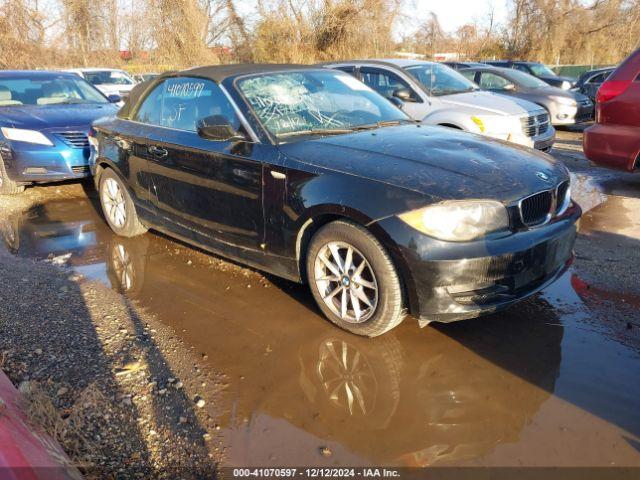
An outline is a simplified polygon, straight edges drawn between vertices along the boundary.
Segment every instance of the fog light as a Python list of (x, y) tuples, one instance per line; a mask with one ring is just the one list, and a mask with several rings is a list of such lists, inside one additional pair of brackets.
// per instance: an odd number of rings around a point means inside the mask
[(561, 113), (556, 115), (558, 119), (563, 120), (567, 118), (568, 118), (569, 115), (565, 113)]

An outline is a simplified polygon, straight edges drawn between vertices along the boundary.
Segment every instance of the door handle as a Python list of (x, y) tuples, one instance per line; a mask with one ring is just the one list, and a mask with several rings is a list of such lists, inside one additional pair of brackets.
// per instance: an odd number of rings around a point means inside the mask
[(163, 158), (168, 156), (168, 152), (166, 149), (154, 146), (150, 146), (147, 151), (154, 156), (159, 158)]

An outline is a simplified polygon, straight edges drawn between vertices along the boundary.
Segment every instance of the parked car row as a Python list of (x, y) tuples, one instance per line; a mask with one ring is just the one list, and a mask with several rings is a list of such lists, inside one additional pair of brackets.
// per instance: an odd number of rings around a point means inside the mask
[[(3, 72), (0, 77), (0, 193), (13, 193), (29, 183), (93, 175), (106, 221), (115, 234), (131, 238), (153, 229), (267, 272), (309, 285), (320, 309), (334, 324), (359, 335), (377, 336), (398, 325), (409, 312), (422, 323), (451, 322), (502, 309), (537, 292), (558, 277), (570, 264), (580, 207), (572, 201), (567, 168), (540, 152), (510, 146), (506, 139), (545, 149), (545, 135), (554, 128), (546, 110), (510, 91), (513, 98), (484, 90), (461, 74), (439, 64), (409, 61), (338, 62), (324, 66), (228, 65), (169, 72), (134, 86), (120, 111), (102, 93), (76, 74), (55, 72)], [(603, 86), (599, 93), (623, 100), (638, 79), (627, 71), (633, 61), (623, 64), (624, 74), (613, 73), (614, 88)], [(599, 109), (599, 120), (612, 118), (609, 112)]]
[(555, 140), (555, 129), (550, 125), (548, 112), (539, 105), (518, 99), (512, 99), (487, 91), (483, 91), (479, 86), (445, 65), (426, 61), (389, 59), (382, 61), (336, 62), (326, 66), (350, 73), (389, 100), (402, 105), (402, 109), (413, 118), (428, 124), (445, 126), (504, 140), (545, 151), (550, 150)]

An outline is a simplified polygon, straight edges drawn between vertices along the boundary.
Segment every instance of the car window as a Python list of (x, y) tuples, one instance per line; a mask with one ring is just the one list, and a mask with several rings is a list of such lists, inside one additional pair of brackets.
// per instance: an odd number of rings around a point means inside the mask
[(524, 72), (528, 74), (531, 74), (531, 70), (525, 65), (519, 64), (514, 64), (512, 68), (516, 70), (518, 70)]
[(83, 72), (85, 79), (94, 85), (114, 84), (117, 85), (133, 85), (135, 82), (126, 72), (118, 70), (113, 70), (95, 71), (85, 71)]
[(279, 73), (257, 75), (237, 80), (238, 88), (265, 129), (279, 138), (308, 135), (318, 131), (328, 134), (334, 131), (338, 134), (358, 126), (373, 125), (378, 122), (405, 121), (410, 120), (404, 113), (359, 80), (343, 72), (328, 69), (320, 70)]
[(0, 77), (0, 107), (4, 106), (8, 107), (19, 105), (38, 105), (42, 106), (49, 105), (99, 103), (105, 103), (109, 102), (102, 94), (80, 77), (73, 75), (29, 76), (19, 74), (15, 76), (6, 76)]
[(605, 72), (592, 76), (594, 77), (589, 78), (586, 83), (591, 83), (593, 84), (602, 83), (606, 78), (610, 72)]
[(439, 96), (457, 94), (473, 91), (478, 89), (477, 85), (458, 72), (445, 65), (425, 63), (407, 67), (406, 70), (420, 82), (431, 96)]
[(555, 72), (553, 72), (550, 68), (543, 64), (539, 63), (529, 64), (529, 67), (533, 73), (535, 75), (539, 77), (553, 77), (557, 76)]
[(516, 83), (520, 86), (528, 88), (548, 88), (549, 86), (546, 82), (528, 73), (522, 72), (518, 70), (509, 70), (508, 75), (510, 78), (512, 83)]
[(475, 80), (476, 72), (472, 70), (464, 70), (460, 72), (464, 77), (473, 82), (475, 82)]
[(387, 70), (367, 67), (362, 67), (360, 70), (361, 77), (363, 82), (381, 95), (387, 98), (392, 98), (395, 91), (401, 89), (407, 89), (411, 90), (413, 98), (418, 101), (419, 99), (418, 95), (413, 91), (408, 83), (396, 74)]
[(135, 116), (135, 120), (144, 123), (175, 129), (195, 132), (197, 128), (197, 122), (205, 117), (218, 115), (227, 119), (236, 129), (240, 129), (240, 122), (231, 103), (215, 82), (205, 79), (185, 77), (167, 79), (159, 85), (146, 97)]
[(486, 89), (497, 90), (504, 90), (506, 86), (512, 84), (512, 82), (505, 78), (494, 73), (488, 72), (482, 72), (481, 75), (479, 84), (482, 88)]

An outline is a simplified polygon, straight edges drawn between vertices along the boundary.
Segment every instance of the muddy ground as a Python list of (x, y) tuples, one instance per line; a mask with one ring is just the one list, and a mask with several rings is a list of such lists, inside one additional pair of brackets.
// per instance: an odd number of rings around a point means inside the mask
[(584, 209), (573, 267), (559, 280), (535, 297), (507, 311), (481, 319), (420, 329), (412, 318), (381, 338), (363, 339), (342, 332), (323, 320), (305, 288), (225, 261), (152, 232), (133, 241), (114, 237), (104, 223), (89, 185), (71, 184), (28, 189), (25, 195), (0, 202), (0, 362), (12, 380), (26, 393), (32, 418), (54, 432), (82, 471), (93, 477), (173, 477), (178, 472), (202, 477), (222, 466), (382, 465), (387, 466), (467, 465), (532, 466), (640, 466), (640, 177), (591, 167), (582, 155), (580, 132), (563, 131), (553, 153), (572, 170), (574, 196)]

